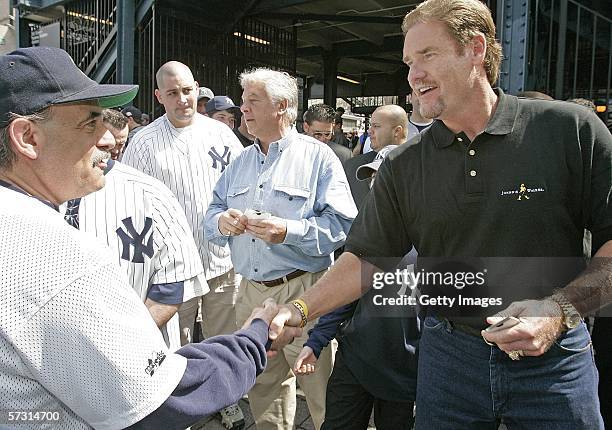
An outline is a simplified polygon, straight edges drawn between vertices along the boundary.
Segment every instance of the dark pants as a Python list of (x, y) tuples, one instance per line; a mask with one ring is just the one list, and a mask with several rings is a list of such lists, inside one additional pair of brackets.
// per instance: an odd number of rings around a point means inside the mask
[(412, 430), (414, 420), (413, 415), (413, 402), (399, 402), (380, 399), (373, 396), (357, 381), (343, 360), (339, 349), (336, 354), (333, 371), (328, 382), (326, 398), (326, 405), (325, 420), (320, 430), (366, 430), (373, 408), (375, 425), (378, 430)]
[(545, 354), (539, 357), (524, 357), (518, 361), (512, 361), (503, 351), (485, 344), (483, 339), (454, 329), (446, 322), (428, 316), (424, 321), (420, 343), (417, 390), (416, 430), (495, 430), (500, 419), (504, 422), (509, 430), (603, 430), (603, 423), (600, 415), (597, 389), (598, 375), (595, 367), (589, 334), (584, 323), (562, 335)]
[(612, 429), (612, 317), (603, 317), (595, 319), (593, 331), (593, 343), (595, 351), (595, 360), (599, 373), (599, 395), (601, 407), (601, 412), (607, 429)]

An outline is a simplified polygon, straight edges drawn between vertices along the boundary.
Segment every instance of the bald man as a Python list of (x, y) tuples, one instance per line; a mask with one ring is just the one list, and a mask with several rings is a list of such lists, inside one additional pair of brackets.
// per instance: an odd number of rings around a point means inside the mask
[[(179, 311), (179, 322), (181, 330), (181, 342), (184, 344), (193, 341), (195, 321), (199, 308), (202, 316), (201, 328), (205, 337), (232, 333), (237, 329), (235, 307), (240, 279), (234, 272), (228, 247), (216, 245), (205, 240), (202, 227), (205, 213), (212, 199), (213, 189), (218, 179), (229, 164), (243, 149), (233, 132), (225, 124), (197, 113), (197, 99), (199, 87), (188, 66), (176, 61), (170, 61), (161, 66), (156, 74), (157, 88), (154, 93), (159, 102), (164, 106), (166, 113), (139, 132), (127, 148), (122, 162), (162, 181), (175, 194), (187, 217), (201, 258), (210, 292), (202, 296), (208, 289), (204, 284), (198, 291), (199, 296), (183, 304)], [(236, 404), (221, 411), (223, 421), (227, 428), (239, 428), (244, 422), (243, 414)]]
[(369, 129), (372, 149), (377, 152), (384, 147), (390, 145), (398, 145), (406, 142), (408, 127), (408, 117), (406, 111), (398, 105), (385, 105), (376, 109), (372, 115), (371, 120), (371, 125)]
[(356, 177), (356, 172), (359, 167), (372, 162), (380, 150), (386, 146), (391, 145), (399, 145), (407, 141), (408, 133), (409, 126), (407, 113), (402, 107), (395, 105), (385, 105), (376, 109), (372, 115), (371, 120), (371, 125), (369, 129), (372, 151), (367, 153), (355, 156), (348, 160), (344, 165), (353, 198), (358, 208), (360, 207), (370, 190), (367, 181), (358, 181)]

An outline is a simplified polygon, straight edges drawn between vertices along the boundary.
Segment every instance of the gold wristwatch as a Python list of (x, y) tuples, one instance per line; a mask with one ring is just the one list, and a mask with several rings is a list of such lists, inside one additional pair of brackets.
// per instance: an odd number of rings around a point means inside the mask
[(567, 329), (571, 329), (577, 327), (580, 323), (582, 319), (579, 313), (571, 302), (562, 294), (562, 293), (558, 292), (549, 297), (550, 299), (557, 303), (560, 307), (562, 311), (563, 315), (563, 322)]

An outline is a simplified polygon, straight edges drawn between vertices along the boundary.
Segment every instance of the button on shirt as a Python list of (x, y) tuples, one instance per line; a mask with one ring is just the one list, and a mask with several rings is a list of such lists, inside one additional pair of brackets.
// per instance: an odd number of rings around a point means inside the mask
[[(315, 273), (332, 265), (332, 252), (343, 245), (352, 222), (357, 213), (341, 163), (329, 147), (292, 129), (283, 139), (270, 144), (267, 155), (263, 153), (258, 142), (244, 151), (226, 170), (218, 181), (213, 194), (213, 200), (205, 217), (205, 235), (210, 241), (222, 246), (229, 242), (233, 264), (236, 271), (249, 279), (257, 281), (277, 279), (299, 269)], [(287, 230), (285, 241), (280, 244), (269, 244), (246, 233), (238, 236), (226, 237), (219, 232), (218, 221), (220, 214), (229, 208), (234, 208), (243, 212), (249, 209), (259, 210), (286, 220)]]

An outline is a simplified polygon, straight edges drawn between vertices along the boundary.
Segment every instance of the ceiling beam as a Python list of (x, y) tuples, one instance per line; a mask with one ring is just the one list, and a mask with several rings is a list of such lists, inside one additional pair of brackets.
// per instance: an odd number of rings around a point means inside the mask
[(372, 16), (358, 15), (347, 15), (325, 14), (301, 13), (288, 13), (266, 12), (265, 14), (261, 14), (262, 18), (271, 19), (281, 19), (301, 22), (310, 21), (325, 21), (332, 22), (355, 23), (370, 23), (396, 25), (402, 25), (403, 17)]
[(320, 56), (323, 50), (330, 51), (332, 50), (332, 44), (329, 39), (324, 37), (320, 34), (316, 32), (310, 31), (302, 31), (298, 30), (298, 41), (306, 42), (314, 45), (318, 51)]
[(361, 26), (355, 28), (355, 26), (343, 25), (338, 25), (335, 27), (359, 39), (364, 40), (379, 46), (383, 44), (384, 40), (384, 34), (380, 32), (364, 30)]
[[(366, 41), (352, 41), (336, 43), (332, 45), (335, 52), (341, 57), (357, 57), (391, 52), (400, 55), (403, 48), (404, 37), (401, 35), (395, 35), (393, 36), (385, 36), (384, 40), (382, 45), (373, 44)], [(321, 52), (320, 47), (308, 47), (304, 48), (298, 48), (297, 53), (297, 57), (306, 57), (319, 56)]]
[(257, 14), (270, 11), (271, 10), (277, 10), (300, 5), (313, 2), (313, 0), (262, 0), (259, 5), (250, 12), (250, 14)]

